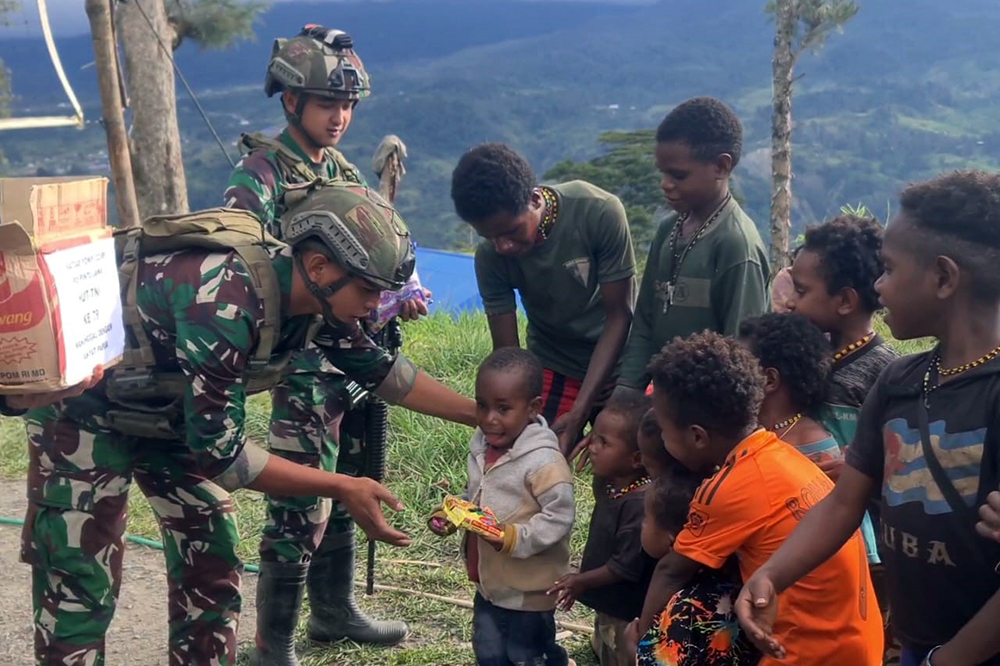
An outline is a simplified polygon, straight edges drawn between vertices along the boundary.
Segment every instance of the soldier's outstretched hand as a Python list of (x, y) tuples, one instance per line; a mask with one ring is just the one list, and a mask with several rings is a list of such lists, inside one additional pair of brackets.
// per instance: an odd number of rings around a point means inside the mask
[(404, 508), (402, 503), (383, 485), (369, 478), (351, 478), (349, 491), (338, 498), (348, 511), (356, 523), (371, 539), (388, 543), (395, 546), (404, 547), (410, 545), (410, 540), (407, 535), (389, 525), (382, 511), (382, 502), (396, 512)]

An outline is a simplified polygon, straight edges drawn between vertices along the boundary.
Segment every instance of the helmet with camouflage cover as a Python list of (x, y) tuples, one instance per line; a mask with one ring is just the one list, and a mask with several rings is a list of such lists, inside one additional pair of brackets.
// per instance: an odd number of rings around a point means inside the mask
[(415, 268), (415, 254), (408, 228), (393, 207), (376, 191), (366, 186), (345, 181), (317, 181), (290, 197), (286, 196), (289, 207), (281, 221), (284, 241), (295, 247), (307, 240), (317, 241), (323, 244), (348, 274), (342, 282), (327, 287), (326, 298), (354, 277), (363, 278), (382, 289), (399, 290), (407, 283)]
[(299, 35), (291, 39), (275, 39), (264, 83), (265, 93), (269, 98), (284, 89), (328, 97), (355, 100), (368, 96), (371, 91), (370, 79), (359, 57), (354, 51), (352, 38), (345, 32), (316, 25), (306, 25)]

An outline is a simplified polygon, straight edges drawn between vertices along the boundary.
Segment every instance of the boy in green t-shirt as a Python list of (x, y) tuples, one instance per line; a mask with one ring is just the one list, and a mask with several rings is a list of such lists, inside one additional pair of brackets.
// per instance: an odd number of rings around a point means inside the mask
[(542, 416), (551, 423), (564, 453), (571, 452), (592, 412), (613, 385), (613, 375), (633, 318), (635, 261), (625, 210), (618, 197), (580, 180), (550, 186), (537, 184), (532, 168), (525, 159), (504, 144), (482, 144), (464, 154), (453, 173), (451, 192), (457, 214), (485, 239), (476, 250), (475, 262), (478, 285), (488, 319), (494, 347), (519, 346), (515, 292), (519, 293), (528, 318), (527, 347), (539, 357), (545, 367)]
[(745, 214), (729, 192), (728, 181), (742, 153), (742, 126), (736, 114), (724, 103), (711, 97), (698, 97), (678, 105), (659, 125), (656, 135), (656, 165), (663, 175), (662, 188), (672, 211), (654, 235), (640, 289), (632, 330), (623, 355), (619, 383), (633, 389), (645, 389), (649, 383), (648, 360), (673, 338), (707, 330), (734, 336), (742, 319), (764, 313), (768, 306), (767, 283), (769, 270), (765, 248), (753, 221)]

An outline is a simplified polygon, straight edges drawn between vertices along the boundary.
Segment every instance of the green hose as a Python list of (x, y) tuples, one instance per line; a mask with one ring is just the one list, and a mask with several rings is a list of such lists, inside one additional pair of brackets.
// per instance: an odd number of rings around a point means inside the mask
[[(126, 535), (125, 539), (134, 543), (161, 551), (165, 548), (161, 542), (143, 537), (131, 535)], [(0, 524), (4, 524), (20, 526), (24, 525), (23, 519), (0, 517)], [(245, 571), (255, 573), (259, 573), (259, 566), (251, 564), (245, 565)]]

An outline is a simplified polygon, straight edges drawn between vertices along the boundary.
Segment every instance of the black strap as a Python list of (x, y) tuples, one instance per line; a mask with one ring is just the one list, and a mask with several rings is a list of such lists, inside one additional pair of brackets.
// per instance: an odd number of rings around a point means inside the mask
[(930, 438), (928, 406), (926, 401), (927, 395), (922, 391), (917, 401), (918, 419), (923, 455), (931, 475), (951, 508), (962, 524), (958, 531), (964, 539), (966, 548), (981, 569), (1000, 574), (1000, 570), (987, 560), (985, 555), (986, 543), (975, 531), (974, 526), (978, 519), (978, 514), (975, 508), (967, 505), (954, 485), (935, 454)]

